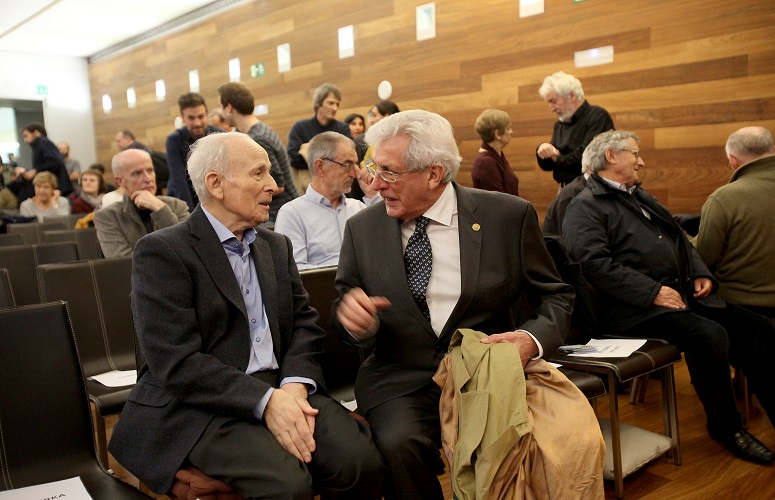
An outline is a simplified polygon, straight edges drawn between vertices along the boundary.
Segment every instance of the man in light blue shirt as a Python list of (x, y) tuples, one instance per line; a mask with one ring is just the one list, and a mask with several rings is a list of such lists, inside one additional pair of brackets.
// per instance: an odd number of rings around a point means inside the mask
[[(371, 188), (369, 172), (357, 167), (357, 154), (352, 140), (336, 132), (324, 132), (314, 137), (309, 143), (308, 160), (312, 180), (304, 196), (287, 203), (280, 208), (275, 225), (275, 231), (288, 236), (292, 243), (294, 259), (299, 269), (305, 269), (337, 265), (345, 226), (347, 219), (381, 199), (377, 192)], [(345, 197), (352, 187), (352, 181), (357, 177), (366, 196), (363, 201)]]
[(318, 359), (324, 336), (293, 261), (289, 239), (264, 228), (253, 229), (267, 220), (272, 196), (277, 187), (271, 175), (268, 154), (248, 136), (237, 132), (210, 135), (197, 141), (188, 160), (188, 174), (201, 202), (185, 222), (154, 232), (138, 241), (133, 256), (132, 298), (133, 316), (143, 360), (136, 383), (112, 436), (109, 450), (124, 467), (159, 494), (168, 492), (178, 470), (192, 466), (231, 485), (243, 498), (313, 498), (313, 486), (322, 497), (380, 499), (384, 469), (367, 426), (349, 417), (345, 409), (327, 395)]

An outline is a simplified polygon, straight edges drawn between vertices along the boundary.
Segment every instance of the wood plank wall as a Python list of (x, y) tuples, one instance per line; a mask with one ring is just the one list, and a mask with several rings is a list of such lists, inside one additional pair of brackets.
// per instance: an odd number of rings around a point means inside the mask
[[(427, 0), (257, 0), (131, 51), (92, 63), (89, 67), (99, 161), (108, 165), (117, 148), (113, 141), (116, 131), (130, 128), (141, 142), (161, 151), (177, 117), (176, 96), (188, 90), (188, 70), (199, 69), (202, 92), (211, 108), (217, 105), (216, 87), (228, 80), (228, 59), (240, 57), (242, 79), (270, 112), (263, 119), (286, 141), (292, 122), (312, 115), (311, 99), (314, 89), (325, 80), (337, 84), (344, 94), (339, 119), (351, 112), (365, 113), (378, 99), (376, 88), (383, 79), (392, 82), (394, 99), (402, 109), (422, 108), (442, 114), (452, 122), (464, 162), (457, 181), (470, 186), (470, 166), (480, 143), (472, 127), (481, 110), (492, 106), (507, 111), (513, 120), (514, 140), (504, 151), (520, 179), (520, 193), (535, 204), (541, 218), (558, 187), (549, 174), (535, 165), (534, 148), (550, 137), (554, 118), (536, 92), (545, 76), (561, 69), (580, 78), (589, 102), (608, 108), (618, 128), (637, 131), (642, 137), (641, 153), (645, 161), (644, 185), (675, 213), (697, 213), (708, 194), (728, 180), (730, 174), (722, 148), (729, 133), (746, 124), (760, 124), (775, 132), (775, 10), (768, 0), (584, 0), (545, 0), (545, 14), (520, 20), (517, 0), (436, 0), (437, 38), (421, 42), (415, 41), (415, 8)], [(613, 44), (616, 58), (612, 64), (574, 70), (573, 52)], [(354, 24), (355, 57), (338, 59), (337, 29)], [(293, 70), (282, 74), (277, 71), (276, 45), (291, 43)], [(164, 78), (168, 100), (156, 103), (154, 81)], [(125, 95), (131, 85), (137, 90), (138, 107), (128, 110)], [(266, 76), (250, 78), (250, 64), (265, 62)], [(111, 114), (102, 113), (101, 95), (110, 94), (114, 105)]]

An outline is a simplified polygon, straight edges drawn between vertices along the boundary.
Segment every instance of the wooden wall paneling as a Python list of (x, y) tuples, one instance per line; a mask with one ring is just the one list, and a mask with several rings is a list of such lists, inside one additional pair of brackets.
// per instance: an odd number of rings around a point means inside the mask
[[(160, 151), (178, 113), (175, 103), (178, 94), (188, 90), (188, 70), (199, 69), (202, 92), (211, 108), (217, 106), (217, 86), (228, 80), (228, 58), (240, 57), (243, 80), (254, 93), (257, 102), (269, 105), (269, 115), (262, 117), (285, 141), (293, 122), (311, 116), (312, 91), (325, 80), (335, 83), (343, 90), (342, 119), (349, 111), (364, 114), (378, 99), (375, 88), (385, 78), (393, 83), (393, 99), (403, 109), (423, 108), (443, 114), (453, 124), (463, 160), (458, 181), (470, 185), (470, 165), (480, 143), (472, 127), (477, 115), (488, 106), (505, 110), (513, 118), (514, 138), (505, 152), (520, 178), (520, 192), (534, 203), (541, 215), (558, 189), (548, 172), (540, 171), (535, 162), (535, 146), (549, 138), (555, 118), (536, 93), (544, 77), (562, 68), (580, 78), (589, 101), (609, 109), (618, 127), (639, 132), (645, 161), (644, 185), (674, 211), (698, 212), (708, 193), (729, 180), (722, 148), (727, 134), (738, 127), (754, 123), (772, 128), (775, 123), (775, 10), (763, 0), (744, 0), (734, 3), (711, 0), (633, 2), (546, 0), (545, 14), (519, 20), (518, 3), (510, 0), (443, 0), (436, 2), (437, 38), (419, 43), (415, 39), (415, 7), (424, 1), (384, 0), (373, 2), (294, 0), (260, 0), (241, 6), (143, 46), (89, 65), (98, 156), (106, 165), (117, 150), (113, 141), (116, 131), (128, 127), (146, 144)], [(574, 51), (614, 44), (614, 64), (574, 69)], [(352, 23), (356, 37), (355, 57), (339, 60), (336, 29)], [(276, 45), (291, 43), (293, 70), (282, 74), (277, 73)], [(164, 103), (156, 103), (154, 81), (164, 77), (168, 94)], [(136, 109), (127, 109), (125, 91), (133, 85), (139, 95)], [(266, 64), (267, 75), (251, 79), (248, 67), (257, 62)], [(113, 99), (114, 111), (106, 115), (101, 110), (101, 96), (106, 93)]]

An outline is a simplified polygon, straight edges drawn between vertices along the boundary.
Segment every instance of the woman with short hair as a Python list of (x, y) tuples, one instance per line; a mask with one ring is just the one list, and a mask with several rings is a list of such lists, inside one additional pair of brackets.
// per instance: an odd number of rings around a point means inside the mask
[(506, 112), (495, 109), (487, 109), (478, 116), (475, 125), (475, 129), (483, 141), (473, 164), (471, 173), (474, 187), (486, 190), (502, 192), (518, 196), (518, 189), (519, 181), (503, 153), (503, 149), (510, 141), (512, 136), (511, 119)]
[(49, 216), (70, 215), (70, 205), (67, 198), (61, 196), (58, 187), (57, 177), (49, 171), (43, 171), (36, 174), (32, 181), (34, 187), (35, 195), (22, 202), (20, 206), (20, 215), (29, 216), (36, 216), (39, 222), (43, 221), (44, 217)]

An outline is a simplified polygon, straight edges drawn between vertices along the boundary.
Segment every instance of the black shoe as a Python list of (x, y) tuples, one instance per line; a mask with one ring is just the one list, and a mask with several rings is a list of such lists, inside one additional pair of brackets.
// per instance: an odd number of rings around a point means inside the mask
[(773, 463), (775, 456), (765, 445), (744, 429), (740, 429), (732, 435), (725, 439), (720, 440), (726, 447), (727, 449), (740, 458), (756, 463), (768, 465)]

